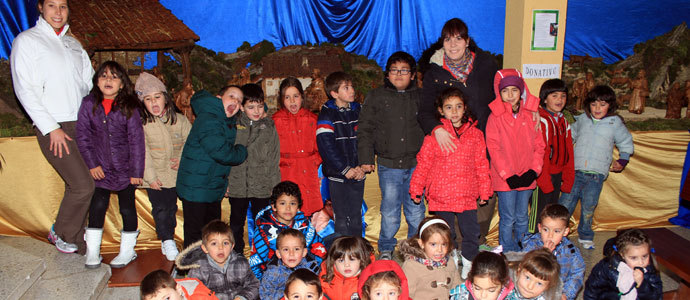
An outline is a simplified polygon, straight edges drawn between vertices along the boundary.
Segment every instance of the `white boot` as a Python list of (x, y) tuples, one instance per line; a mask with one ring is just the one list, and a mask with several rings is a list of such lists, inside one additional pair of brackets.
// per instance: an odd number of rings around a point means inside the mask
[(457, 249), (453, 249), (450, 256), (452, 259), (452, 260), (456, 267), (456, 270), (459, 270), (461, 265), (460, 266), (461, 261), (460, 256), (461, 258), (461, 251), (460, 251)]
[(116, 268), (121, 268), (125, 266), (135, 259), (137, 255), (134, 249), (139, 231), (139, 230), (135, 231), (129, 231), (131, 232), (122, 231), (121, 234), (120, 252), (110, 263), (111, 267)]
[(176, 258), (179, 253), (179, 252), (176, 245), (174, 240), (170, 239), (161, 242), (161, 248), (162, 252), (166, 257), (167, 260), (171, 261), (175, 261)]
[(466, 279), (471, 269), (472, 263), (472, 262), (468, 260), (463, 256), (461, 256), (462, 258), (462, 269), (461, 276), (463, 280)]
[(100, 256), (100, 247), (101, 247), (103, 228), (86, 228), (84, 237), (87, 247), (85, 257), (86, 257), (85, 266), (88, 269), (92, 269), (99, 268), (103, 257)]

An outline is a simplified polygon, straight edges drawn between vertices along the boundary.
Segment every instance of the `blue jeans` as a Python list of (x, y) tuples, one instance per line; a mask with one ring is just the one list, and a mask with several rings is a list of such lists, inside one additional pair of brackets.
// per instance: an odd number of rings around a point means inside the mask
[(574, 182), (571, 193), (563, 193), (559, 199), (559, 203), (567, 208), (571, 216), (572, 215), (579, 199), (581, 199), (581, 213), (578, 228), (579, 239), (586, 240), (593, 240), (594, 234), (592, 230), (592, 223), (594, 211), (598, 204), (599, 198), (603, 185), (605, 179), (605, 175), (596, 173), (586, 173), (576, 170)]
[(503, 247), (503, 251), (520, 251), (518, 243), (527, 232), (528, 228), (528, 204), (533, 190), (525, 190), (521, 191), (514, 190), (502, 192), (497, 192), (498, 197), (499, 225), (499, 242)]
[(379, 164), (378, 171), (379, 183), (382, 197), (380, 210), (381, 212), (381, 229), (378, 244), (379, 251), (393, 251), (397, 242), (395, 236), (399, 229), (401, 220), (401, 204), (408, 226), (408, 238), (418, 233), (418, 227), (425, 215), (425, 206), (423, 202), (416, 204), (412, 201), (409, 192), (409, 188), (410, 180), (415, 168), (405, 169), (397, 169), (385, 167)]

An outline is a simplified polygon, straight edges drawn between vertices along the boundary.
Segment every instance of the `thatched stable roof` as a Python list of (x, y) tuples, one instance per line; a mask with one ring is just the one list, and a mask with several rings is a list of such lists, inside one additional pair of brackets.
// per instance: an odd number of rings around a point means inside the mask
[(158, 50), (192, 46), (200, 38), (171, 12), (156, 0), (70, 0), (70, 27), (72, 32), (82, 43), (84, 47), (88, 52), (108, 50)]

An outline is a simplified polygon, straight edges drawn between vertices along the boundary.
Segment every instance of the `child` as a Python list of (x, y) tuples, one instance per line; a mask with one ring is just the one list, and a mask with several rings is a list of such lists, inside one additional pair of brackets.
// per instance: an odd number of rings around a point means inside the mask
[(106, 61), (98, 69), (93, 78), (93, 87), (90, 94), (84, 98), (79, 110), (76, 128), (78, 148), (95, 182), (96, 187), (89, 208), (88, 226), (84, 236), (87, 246), (85, 267), (90, 268), (98, 268), (102, 259), (100, 253), (105, 216), (110, 202), (111, 191), (117, 191), (123, 226), (120, 242), (120, 252), (110, 263), (113, 268), (122, 268), (137, 257), (134, 249), (139, 232), (135, 201), (135, 186), (141, 184), (144, 173), (145, 157), (144, 135), (139, 110), (139, 104), (133, 90), (133, 86), (124, 68), (115, 61)]
[(313, 257), (307, 256), (308, 250), (306, 247), (306, 240), (304, 236), (300, 231), (290, 228), (282, 231), (278, 236), (276, 242), (277, 249), (275, 253), (278, 259), (270, 262), (261, 280), (261, 284), (259, 292), (260, 299), (273, 300), (279, 300), (283, 295), (283, 291), (289, 275), (295, 270), (305, 268), (310, 270), (315, 273), (319, 273), (319, 264), (314, 261)]
[(288, 77), (282, 81), (279, 87), (279, 94), (278, 103), (280, 109), (272, 115), (280, 142), (280, 165), (281, 181), (292, 181), (297, 183), (304, 196), (304, 206), (302, 210), (306, 216), (310, 216), (323, 207), (323, 201), (321, 197), (318, 170), (321, 161), (321, 157), (318, 152), (316, 142), (317, 115), (302, 107), (304, 94), (300, 81), (294, 77)]
[(410, 300), (408, 288), (408, 282), (404, 272), (400, 267), (398, 263), (392, 260), (379, 260), (373, 262), (363, 270), (358, 279), (358, 292), (362, 300)]
[(448, 297), (450, 289), (460, 284), (461, 280), (455, 264), (449, 261), (449, 253), (453, 248), (451, 241), (451, 231), (448, 224), (442, 219), (438, 217), (427, 217), (421, 222), (418, 236), (400, 242), (399, 246), (400, 252), (406, 257), (402, 268), (410, 282), (409, 291), (410, 297), (414, 299), (444, 299)]
[(330, 247), (326, 260), (322, 263), (320, 276), (321, 284), (324, 290), (324, 294), (331, 300), (343, 300), (358, 299), (357, 288), (358, 279), (362, 270), (368, 266), (373, 260), (373, 248), (364, 238), (356, 236), (338, 237)]
[(470, 299), (483, 300), (503, 300), (511, 293), (514, 287), (508, 273), (508, 268), (504, 258), (499, 254), (491, 252), (482, 252), (477, 254), (472, 263), (472, 267), (465, 282), (450, 291), (451, 300), (466, 300)]
[(184, 147), (179, 168), (177, 182), (177, 191), (183, 206), (184, 228), (184, 243), (185, 249), (201, 238), (201, 228), (213, 219), (220, 219), (221, 204), (228, 182), (227, 178), (232, 166), (240, 165), (247, 156), (246, 146), (235, 144), (236, 129), (234, 116), (239, 110), (243, 95), (239, 87), (235, 86), (225, 86), (215, 97), (206, 91), (201, 91), (194, 94), (191, 99), (191, 104), (197, 116)]
[(289, 181), (282, 181), (273, 188), (269, 206), (265, 208), (256, 215), (254, 228), (249, 233), (252, 237), (252, 246), (249, 261), (252, 269), (257, 278), (261, 279), (269, 261), (274, 257), (276, 249), (276, 240), (280, 232), (287, 229), (292, 228), (302, 232), (306, 240), (306, 247), (310, 253), (314, 255), (317, 265), (321, 263), (326, 254), (326, 250), (322, 243), (322, 237), (318, 235), (311, 223), (300, 210), (302, 203), (301, 193), (297, 184)]
[(319, 300), (323, 299), (323, 292), (317, 275), (307, 269), (298, 269), (289, 276), (285, 286), (284, 295), (283, 299), (297, 299), (295, 300), (310, 299)]
[(228, 225), (220, 220), (213, 220), (204, 226), (202, 230), (202, 240), (196, 242), (183, 250), (176, 260), (176, 264), (180, 270), (189, 270), (188, 277), (199, 279), (202, 283), (212, 290), (219, 299), (238, 299), (247, 300), (258, 299), (259, 287), (260, 283), (252, 273), (246, 258), (232, 250), (234, 242), (232, 233)]
[(237, 126), (236, 144), (245, 145), (248, 153), (247, 160), (241, 164), (231, 169), (228, 179), (228, 195), (231, 206), (230, 225), (236, 241), (234, 251), (244, 254), (244, 226), (250, 201), (252, 216), (256, 216), (258, 212), (268, 205), (272, 188), (280, 182), (279, 162), (280, 158), (279, 147), (279, 138), (273, 120), (264, 116), (264, 94), (260, 86), (253, 84), (247, 84), (241, 87), (243, 95), (242, 104)]
[(519, 263), (517, 267), (511, 270), (511, 276), (515, 286), (512, 292), (504, 299), (509, 300), (524, 300), (528, 299), (537, 300), (552, 300), (561, 299), (562, 296), (560, 288), (559, 272), (560, 267), (554, 255), (545, 249), (537, 249), (525, 254), (523, 259)]
[(365, 174), (359, 166), (357, 154), (357, 126), (359, 115), (360, 105), (354, 101), (355, 91), (352, 85), (352, 77), (344, 72), (334, 72), (327, 76), (325, 82), (325, 90), (329, 99), (322, 107), (318, 117), (316, 136), (318, 149), (323, 161), (323, 175), (329, 179), (328, 183), (334, 214), (336, 236), (357, 236), (362, 234), (361, 208), (363, 199)]
[(587, 300), (592, 299), (662, 299), (662, 283), (658, 272), (654, 265), (651, 253), (651, 241), (645, 233), (638, 229), (630, 229), (619, 234), (615, 239), (614, 251), (612, 251), (594, 266), (585, 284), (583, 298)]
[(536, 112), (538, 102), (537, 98), (531, 95), (520, 73), (514, 69), (504, 69), (497, 72), (494, 78), (494, 89), (497, 97), (490, 105), (491, 113), (487, 122), (486, 135), (486, 143), (491, 159), (491, 176), (493, 190), (497, 192), (499, 200), (499, 242), (503, 247), (504, 251), (519, 251), (518, 242), (528, 230), (528, 202), (533, 190), (536, 186), (535, 180), (542, 169), (544, 150), (545, 146), (541, 134), (535, 130), (536, 124), (532, 116), (532, 112)]
[(545, 143), (545, 150), (543, 158), (543, 170), (537, 179), (538, 197), (533, 199), (530, 211), (530, 221), (529, 226), (530, 232), (534, 233), (536, 220), (543, 210), (545, 205), (557, 202), (561, 192), (570, 193), (574, 178), (573, 150), (572, 137), (570, 126), (562, 112), (565, 107), (567, 99), (567, 87), (561, 79), (550, 79), (543, 83), (540, 90), (540, 106), (539, 111), (542, 136)]
[(165, 270), (157, 270), (151, 272), (144, 277), (140, 284), (140, 300), (159, 300), (163, 299), (176, 300), (209, 300), (218, 299), (211, 290), (208, 289), (202, 282), (195, 278), (173, 279)]
[(161, 250), (168, 260), (174, 261), (179, 252), (175, 243), (174, 234), (176, 225), (177, 199), (177, 194), (175, 186), (181, 153), (192, 125), (184, 115), (176, 112), (174, 101), (170, 94), (166, 92), (166, 87), (159, 79), (148, 73), (144, 72), (139, 75), (135, 85), (135, 92), (144, 105), (143, 116), (146, 154), (145, 159), (145, 166), (142, 187), (146, 188), (147, 193), (152, 206), (152, 215), (154, 219), (158, 237), (161, 241)]
[[(576, 121), (572, 127), (573, 139), (575, 143), (574, 156), (575, 179), (571, 192), (562, 194), (558, 202), (568, 208), (569, 212), (573, 213), (579, 199), (581, 199), (581, 214), (578, 229), (578, 240), (584, 249), (594, 249), (592, 225), (592, 219), (604, 181), (608, 175), (609, 171), (622, 172), (634, 151), (633, 140), (621, 117), (616, 114), (617, 105), (615, 93), (609, 86), (595, 86), (587, 95), (584, 102), (585, 113), (575, 117)], [(614, 144), (618, 149), (621, 157), (611, 165), (613, 157), (612, 153)]]
[(358, 156), (363, 172), (374, 172), (375, 157), (378, 164), (379, 184), (382, 196), (381, 205), (381, 229), (378, 242), (378, 249), (381, 254), (380, 259), (392, 259), (392, 254), (397, 241), (394, 237), (400, 226), (401, 205), (408, 225), (408, 239), (417, 233), (419, 223), (424, 218), (425, 210), (424, 204), (415, 204), (408, 195), (410, 180), (417, 164), (416, 157), (422, 144), (424, 134), (417, 120), (418, 107), (421, 100), (421, 89), (417, 88), (415, 79), (416, 69), (415, 59), (408, 53), (400, 51), (389, 56), (386, 66), (384, 85), (369, 92), (362, 107), (357, 134)]
[(522, 242), (523, 251), (529, 251), (537, 249), (545, 248), (555, 255), (560, 266), (560, 279), (563, 283), (563, 294), (568, 300), (572, 300), (576, 298), (578, 292), (583, 285), (585, 269), (585, 263), (579, 250), (567, 237), (569, 230), (569, 213), (566, 207), (559, 204), (548, 204), (542, 211), (540, 215), (537, 233), (525, 236)]
[[(437, 101), (437, 109), (442, 117), (441, 122), (446, 130), (455, 134), (456, 138), (452, 140), (457, 147), (454, 152), (442, 151), (434, 136), (427, 136), (421, 150), (417, 156), (418, 165), (413, 174), (409, 192), (414, 202), (420, 202), (423, 194), (429, 203), (429, 210), (434, 212), (436, 216), (441, 217), (450, 226), (451, 240), (457, 250), (455, 226), (455, 221), (457, 217), (462, 236), (462, 278), (466, 278), (471, 266), (471, 262), (478, 253), (480, 229), (477, 220), (477, 198), (481, 199), (479, 204), (485, 204), (492, 195), (491, 182), (489, 175), (489, 163), (486, 157), (486, 149), (483, 133), (475, 127), (476, 123), (472, 118), (471, 112), (465, 102), (465, 96), (458, 88), (449, 88), (441, 93)], [(453, 251), (454, 259), (458, 259), (457, 252)]]

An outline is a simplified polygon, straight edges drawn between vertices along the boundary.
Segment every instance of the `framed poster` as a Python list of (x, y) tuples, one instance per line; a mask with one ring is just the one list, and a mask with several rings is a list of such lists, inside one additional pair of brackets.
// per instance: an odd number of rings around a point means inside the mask
[(536, 50), (555, 51), (557, 46), (558, 28), (558, 22), (559, 10), (533, 10), (532, 34), (531, 43), (531, 50)]

